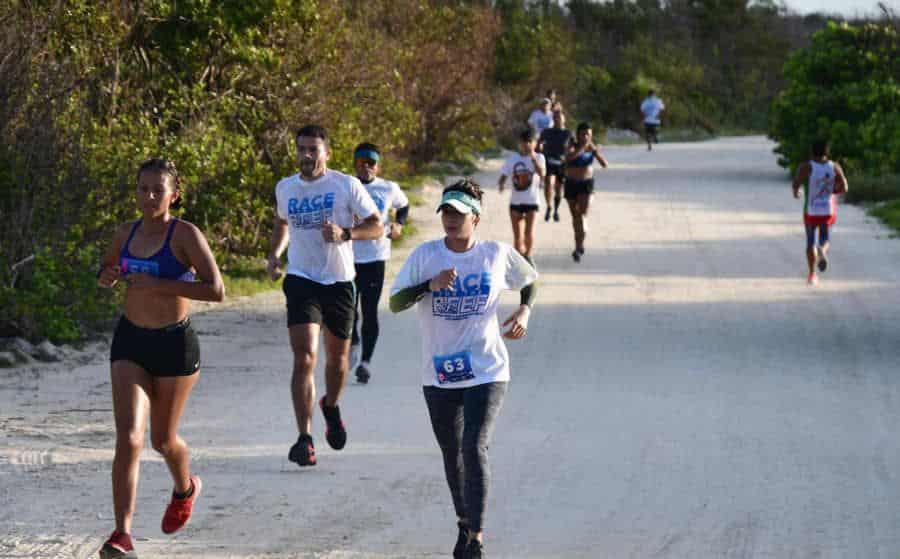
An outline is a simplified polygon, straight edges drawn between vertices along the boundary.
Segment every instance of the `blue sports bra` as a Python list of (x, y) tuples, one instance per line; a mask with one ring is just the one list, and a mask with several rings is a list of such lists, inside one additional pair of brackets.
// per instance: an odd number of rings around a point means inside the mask
[(587, 151), (582, 153), (577, 157), (573, 159), (568, 161), (567, 164), (570, 167), (587, 167), (591, 165), (594, 159), (594, 155), (593, 151)]
[(120, 255), (121, 275), (126, 276), (132, 273), (144, 273), (159, 278), (186, 281), (194, 281), (195, 277), (193, 272), (187, 267), (177, 260), (170, 247), (170, 243), (178, 218), (173, 218), (168, 230), (163, 246), (154, 254), (147, 258), (137, 258), (129, 252), (129, 245), (142, 221), (138, 220), (134, 225)]

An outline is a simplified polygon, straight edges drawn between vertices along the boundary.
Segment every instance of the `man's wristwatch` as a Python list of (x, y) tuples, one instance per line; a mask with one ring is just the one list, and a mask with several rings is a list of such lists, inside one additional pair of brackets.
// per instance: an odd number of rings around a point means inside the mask
[(350, 228), (342, 228), (342, 231), (341, 238), (343, 241), (347, 241), (351, 240), (352, 236)]

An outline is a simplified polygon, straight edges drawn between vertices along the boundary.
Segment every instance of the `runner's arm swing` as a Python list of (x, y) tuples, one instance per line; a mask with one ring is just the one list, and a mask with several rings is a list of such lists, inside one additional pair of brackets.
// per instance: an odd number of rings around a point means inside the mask
[(413, 306), (421, 300), (426, 294), (430, 292), (430, 279), (417, 285), (405, 288), (392, 295), (389, 300), (389, 307), (392, 312), (397, 313), (405, 310)]
[(537, 293), (537, 283), (536, 281), (527, 285), (520, 290), (520, 305), (525, 305), (532, 309)]
[(385, 236), (390, 239), (394, 239), (400, 236), (402, 232), (402, 228), (406, 223), (409, 211), (409, 205), (397, 208), (395, 216), (394, 223), (388, 224), (385, 228)]
[(808, 180), (810, 175), (811, 169), (810, 165), (807, 163), (803, 163), (798, 167), (797, 172), (792, 185), (794, 198), (799, 198), (799, 193), (801, 188)]
[(288, 242), (288, 225), (287, 221), (276, 215), (273, 221), (273, 228), (269, 253), (267, 259), (267, 270), (272, 280), (277, 280), (282, 276), (282, 272), (280, 268), (280, 257), (287, 246)]
[(389, 306), (392, 312), (400, 312), (412, 306), (422, 299), (428, 293), (445, 289), (453, 289), (451, 287), (458, 276), (455, 268), (449, 268), (441, 271), (441, 273), (429, 280), (414, 286), (402, 289), (390, 297)]

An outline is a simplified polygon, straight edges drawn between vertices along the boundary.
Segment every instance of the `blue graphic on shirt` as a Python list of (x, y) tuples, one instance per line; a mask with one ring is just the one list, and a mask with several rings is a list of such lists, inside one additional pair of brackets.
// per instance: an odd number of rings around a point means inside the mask
[(141, 273), (156, 277), (160, 276), (158, 261), (131, 258), (121, 258), (121, 273), (123, 277), (133, 273)]
[(302, 198), (290, 198), (288, 201), (288, 209), (289, 219), (292, 227), (303, 229), (320, 229), (325, 222), (333, 221), (335, 195), (332, 191), (328, 193)]
[(466, 351), (445, 355), (437, 355), (432, 357), (437, 379), (439, 384), (453, 383), (473, 379), (475, 375), (472, 369), (471, 358), (470, 352)]
[(376, 192), (370, 192), (370, 195), (378, 210), (381, 215), (385, 215), (384, 214), (386, 203), (385, 199), (383, 194)]
[(491, 288), (491, 274), (487, 272), (480, 272), (467, 275), (463, 277), (457, 277), (452, 290), (444, 289), (432, 292), (432, 307), (433, 315), (451, 320), (461, 320), (476, 315), (482, 314), (487, 306)]

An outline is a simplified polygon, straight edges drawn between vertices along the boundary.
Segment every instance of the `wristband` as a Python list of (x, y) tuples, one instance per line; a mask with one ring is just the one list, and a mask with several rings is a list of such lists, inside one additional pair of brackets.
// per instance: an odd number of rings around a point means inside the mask
[(352, 234), (351, 229), (347, 228), (343, 228), (342, 230), (341, 239), (344, 241), (348, 241), (352, 239)]

